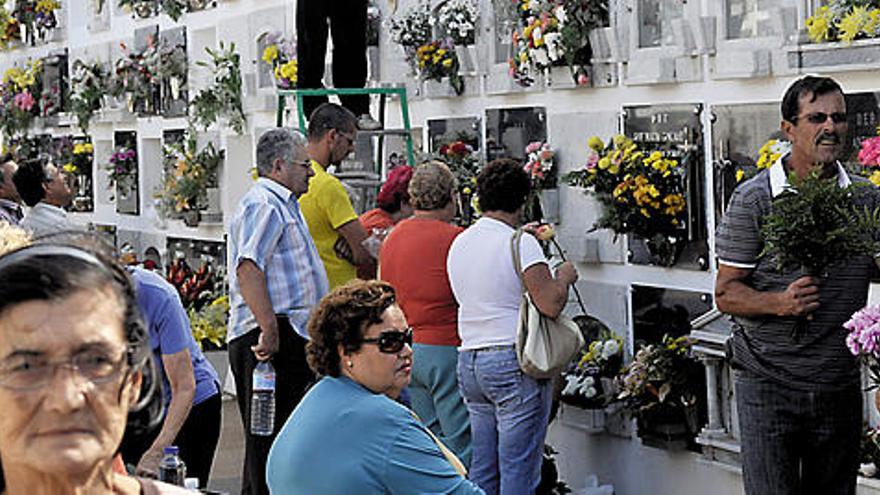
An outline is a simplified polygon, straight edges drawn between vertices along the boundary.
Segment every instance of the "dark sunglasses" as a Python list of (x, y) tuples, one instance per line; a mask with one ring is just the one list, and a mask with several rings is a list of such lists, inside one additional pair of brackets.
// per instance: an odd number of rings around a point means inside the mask
[(362, 343), (376, 344), (380, 352), (392, 354), (400, 352), (403, 348), (405, 344), (412, 345), (413, 337), (413, 331), (410, 326), (402, 331), (398, 330), (390, 330), (382, 331), (377, 338), (368, 338), (362, 339)]
[(807, 121), (813, 124), (822, 124), (826, 122), (829, 117), (830, 117), (833, 123), (838, 124), (843, 123), (847, 121), (847, 113), (837, 112), (829, 114), (822, 112), (815, 112), (803, 116)]

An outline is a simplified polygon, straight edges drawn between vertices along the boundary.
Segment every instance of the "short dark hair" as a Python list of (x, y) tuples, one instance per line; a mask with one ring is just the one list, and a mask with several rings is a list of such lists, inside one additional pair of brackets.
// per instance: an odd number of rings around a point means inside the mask
[(338, 377), (340, 373), (339, 343), (348, 352), (355, 352), (361, 347), (366, 326), (382, 322), (382, 313), (396, 302), (396, 295), (392, 286), (386, 282), (375, 280), (362, 280), (356, 279), (335, 289), (322, 299), (313, 313), (308, 324), (309, 341), (306, 345), (307, 361), (312, 370), (317, 374)]
[(843, 90), (838, 83), (829, 77), (811, 76), (806, 76), (797, 80), (790, 85), (782, 99), (781, 110), (783, 120), (794, 123), (796, 122), (800, 109), (799, 105), (801, 97), (808, 94), (812, 96), (810, 101), (814, 101), (819, 96), (834, 92), (838, 92), (843, 94)]
[(477, 177), (477, 192), (480, 209), (484, 211), (503, 211), (509, 213), (513, 213), (523, 206), (530, 192), (531, 185), (528, 175), (523, 168), (517, 161), (507, 158), (501, 158), (492, 161), (486, 165)]
[(139, 400), (130, 410), (124, 438), (146, 435), (162, 419), (163, 403), (160, 378), (152, 358), (149, 334), (138, 309), (133, 282), (124, 268), (112, 259), (100, 253), (69, 244), (55, 243), (37, 243), (7, 253), (0, 257), (0, 314), (14, 306), (31, 301), (49, 301), (63, 299), (81, 290), (96, 290), (110, 288), (124, 309), (122, 326), (129, 349), (128, 363), (131, 373), (141, 372), (143, 379)]
[(322, 139), (327, 132), (332, 129), (344, 132), (352, 132), (356, 130), (357, 118), (351, 111), (337, 104), (327, 102), (320, 105), (313, 111), (309, 118), (308, 133), (308, 140), (313, 142)]
[(20, 196), (26, 205), (33, 207), (45, 197), (45, 191), (42, 186), (49, 179), (46, 172), (45, 163), (42, 159), (32, 159), (26, 161), (19, 166), (13, 177), (13, 182)]

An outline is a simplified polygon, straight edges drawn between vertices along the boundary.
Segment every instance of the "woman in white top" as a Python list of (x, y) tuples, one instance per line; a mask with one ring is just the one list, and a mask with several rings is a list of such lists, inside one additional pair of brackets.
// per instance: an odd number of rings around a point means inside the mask
[[(513, 264), (511, 252), (511, 239), (520, 223), (523, 209), (530, 187), (529, 178), (519, 163), (508, 159), (500, 159), (487, 164), (477, 179), (477, 193), (484, 216), (453, 241), (447, 261), (447, 268), (452, 289), (459, 305), (458, 328), (462, 344), (459, 349), (458, 374), (460, 388), (470, 414), (473, 454), (470, 476), (487, 494), (534, 494), (539, 482), (543, 443), (549, 415), (551, 398), (549, 380), (537, 380), (521, 373), (514, 348), (522, 286)], [(577, 280), (576, 269), (568, 261), (559, 266), (554, 278), (536, 238), (525, 234), (520, 241), (521, 264), (526, 288), (538, 309), (547, 316), (556, 317), (566, 305), (569, 286)]]

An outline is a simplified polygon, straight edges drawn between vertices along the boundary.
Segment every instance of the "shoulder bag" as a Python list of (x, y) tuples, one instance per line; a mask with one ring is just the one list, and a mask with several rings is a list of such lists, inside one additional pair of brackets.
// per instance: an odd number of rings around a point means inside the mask
[(520, 305), (516, 342), (516, 351), (521, 370), (532, 378), (543, 379), (552, 377), (559, 373), (574, 357), (584, 344), (583, 336), (578, 326), (569, 318), (560, 314), (557, 318), (553, 319), (541, 313), (531, 300), (525, 285), (522, 270), (520, 254), (520, 240), (523, 234), (523, 229), (517, 229), (511, 239), (511, 251), (514, 267), (522, 284), (522, 297)]

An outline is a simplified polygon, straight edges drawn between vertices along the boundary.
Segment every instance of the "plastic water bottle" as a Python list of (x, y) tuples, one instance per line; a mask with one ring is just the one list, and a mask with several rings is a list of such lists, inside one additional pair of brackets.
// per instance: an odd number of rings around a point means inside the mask
[(273, 433), (275, 416), (275, 386), (276, 376), (274, 368), (268, 361), (260, 361), (255, 368), (252, 377), (252, 392), (250, 414), (250, 431), (252, 435), (269, 436)]
[(179, 486), (184, 486), (186, 475), (186, 468), (185, 464), (179, 456), (179, 450), (177, 446), (168, 446), (163, 449), (164, 454), (159, 466), (159, 477), (160, 481)]

